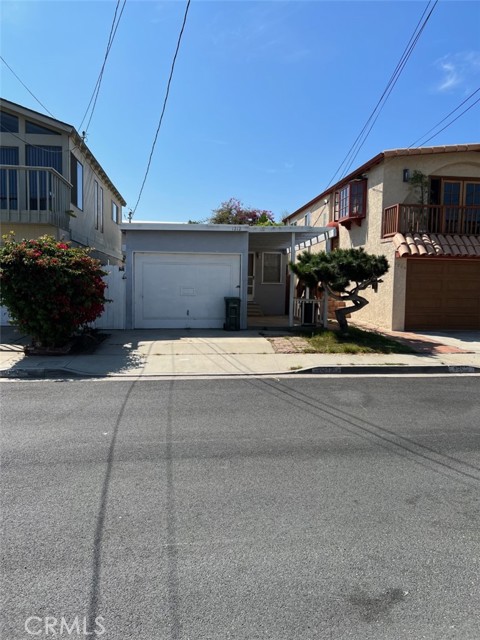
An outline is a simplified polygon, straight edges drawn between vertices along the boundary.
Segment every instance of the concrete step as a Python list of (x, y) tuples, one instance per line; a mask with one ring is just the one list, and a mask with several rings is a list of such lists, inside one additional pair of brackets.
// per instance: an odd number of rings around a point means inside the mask
[(248, 302), (247, 307), (247, 315), (250, 317), (260, 317), (264, 315), (264, 314), (261, 308), (258, 304), (259, 303), (252, 302)]

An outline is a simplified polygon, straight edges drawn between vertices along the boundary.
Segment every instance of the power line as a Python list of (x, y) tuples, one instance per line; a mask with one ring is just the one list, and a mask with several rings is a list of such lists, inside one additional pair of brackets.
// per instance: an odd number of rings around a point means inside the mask
[(384, 92), (385, 97), (381, 105), (379, 106), (378, 111), (370, 126), (364, 135), (362, 141), (358, 144), (354, 154), (344, 172), (342, 177), (346, 176), (359, 153), (370, 133), (395, 86), (418, 41), (438, 1), (436, 0), (430, 11), (422, 23), (421, 27), (415, 35), (417, 29), (420, 22), (428, 9), (430, 2), (429, 1), (411, 38), (394, 73), (387, 86), (387, 93)]
[[(27, 146), (41, 150), (48, 154), (48, 153), (57, 155), (59, 153), (69, 153), (79, 147), (76, 145), (71, 149), (64, 149), (60, 151), (54, 151), (46, 149), (45, 150), (45, 146), (32, 144), (14, 132), (7, 128), (3, 127), (0, 133), (8, 133), (22, 142)], [(58, 146), (56, 145), (45, 145), (48, 146)]]
[[(342, 168), (347, 165), (340, 177), (345, 176), (353, 163), (379, 116), (387, 100), (394, 88), (426, 25), (439, 0), (435, 1), (427, 16), (426, 16), (432, 0), (429, 0), (401, 56), (399, 61), (375, 107), (340, 165), (328, 183), (327, 187), (331, 184)], [(370, 129), (368, 127), (371, 122)]]
[(191, 0), (187, 0), (187, 3), (181, 28), (177, 42), (176, 48), (173, 59), (167, 86), (163, 105), (158, 125), (153, 142), (144, 178), (140, 190), (138, 198), (131, 215), (134, 216), (141, 198), (146, 181), (149, 173), (150, 167), (159, 133), (165, 112), (175, 65), (183, 34), (190, 5)]
[(36, 101), (39, 104), (45, 109), (50, 116), (54, 117), (52, 113), (49, 110), (33, 93), (21, 79), (15, 72), (12, 68), (0, 54), (0, 58), (2, 61), (7, 67), (15, 77), (30, 94)]
[[(410, 144), (408, 148), (412, 148), (421, 140), (426, 136), (437, 128), (441, 124), (457, 111), (467, 102), (475, 95), (480, 91), (480, 86), (466, 98), (454, 109), (441, 120), (437, 123), (430, 129), (411, 144)], [(421, 146), (435, 137), (442, 131), (444, 130), (470, 109), (476, 104), (478, 103), (480, 99), (478, 99), (460, 114), (453, 120), (439, 131), (429, 138), (423, 142)]]
[(126, 0), (124, 0), (120, 13), (117, 20), (117, 15), (121, 0), (117, 0), (117, 2), (111, 27), (108, 41), (101, 69), (87, 107), (81, 122), (78, 128), (80, 130), (85, 120), (93, 101), (93, 104), (85, 131), (88, 131), (95, 109), (107, 60), (124, 10), (126, 4)]

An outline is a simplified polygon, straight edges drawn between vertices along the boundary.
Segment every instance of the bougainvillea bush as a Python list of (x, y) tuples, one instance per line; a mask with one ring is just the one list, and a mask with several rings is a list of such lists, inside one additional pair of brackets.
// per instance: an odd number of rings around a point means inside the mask
[(35, 345), (46, 347), (56, 347), (65, 345), (84, 325), (95, 320), (104, 311), (106, 285), (102, 278), (105, 273), (101, 270), (100, 262), (89, 255), (88, 249), (74, 248), (67, 243), (60, 242), (49, 236), (44, 236), (37, 239), (17, 241), (11, 236), (3, 236), (4, 244), (0, 249), (0, 303), (8, 308), (12, 322), (32, 338)]

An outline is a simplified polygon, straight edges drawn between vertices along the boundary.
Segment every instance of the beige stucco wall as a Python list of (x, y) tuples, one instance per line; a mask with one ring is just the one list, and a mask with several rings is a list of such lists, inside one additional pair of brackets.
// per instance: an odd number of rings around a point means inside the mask
[(458, 152), (454, 153), (442, 153), (386, 158), (384, 164), (384, 171), (385, 195), (383, 206), (385, 208), (398, 203), (419, 203), (419, 193), (409, 183), (403, 183), (403, 170), (408, 169), (411, 173), (415, 170), (420, 171), (426, 175), (438, 177), (468, 177), (480, 179), (480, 154), (475, 152)]

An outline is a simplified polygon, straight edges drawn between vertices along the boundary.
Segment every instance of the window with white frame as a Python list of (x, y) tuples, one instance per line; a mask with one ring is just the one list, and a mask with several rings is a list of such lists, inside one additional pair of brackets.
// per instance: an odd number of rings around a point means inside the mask
[(98, 195), (98, 211), (99, 231), (103, 233), (104, 229), (104, 192), (103, 187), (99, 186)]
[(119, 222), (119, 209), (117, 204), (113, 201), (111, 203), (111, 214), (112, 220), (118, 224)]
[(72, 189), (71, 200), (74, 205), (81, 210), (83, 210), (83, 165), (76, 158), (72, 152), (71, 154), (71, 167), (70, 180), (72, 184)]
[(104, 197), (104, 193), (103, 189), (95, 179), (94, 184), (94, 209), (95, 229), (103, 233), (104, 227), (104, 208), (103, 203)]
[(263, 252), (262, 279), (262, 284), (281, 284), (282, 280), (282, 254), (279, 252)]
[(94, 184), (94, 217), (95, 229), (97, 229), (98, 231), (99, 225), (99, 217), (98, 202), (98, 198), (99, 186), (97, 181), (95, 179)]

